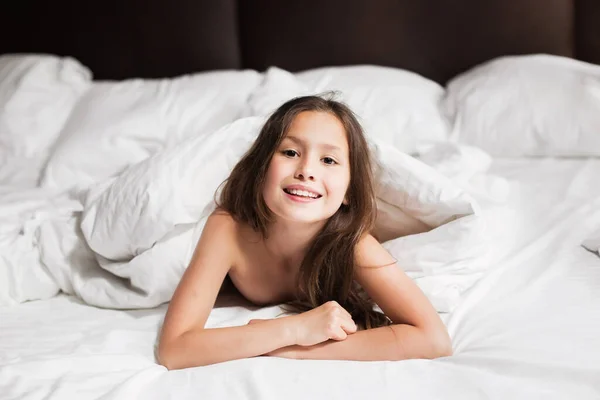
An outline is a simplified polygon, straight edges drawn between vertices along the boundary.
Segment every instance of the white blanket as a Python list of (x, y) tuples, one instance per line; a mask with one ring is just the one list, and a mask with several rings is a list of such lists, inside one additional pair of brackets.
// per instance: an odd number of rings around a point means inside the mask
[[(251, 117), (236, 121), (211, 135), (191, 139), (134, 166), (116, 178), (91, 188), (85, 198), (81, 227), (83, 235), (102, 268), (123, 279), (116, 285), (99, 280), (85, 282), (85, 290), (78, 291), (86, 302), (104, 307), (117, 308), (153, 307), (169, 300), (189, 260), (207, 217), (214, 210), (214, 192), (254, 140), (264, 122), (264, 117)], [(385, 218), (379, 218), (382, 223), (394, 223), (399, 232), (415, 218), (435, 228), (426, 233), (405, 236), (385, 244), (404, 269), (415, 279), (440, 311), (449, 311), (455, 304), (460, 294), (476, 280), (486, 268), (486, 244), (483, 224), (475, 201), (456, 184), (423, 163), (371, 137), (372, 149), (378, 164), (376, 172), (377, 196)]]
[(599, 229), (593, 233), (583, 241), (582, 245), (588, 250), (597, 254), (600, 256), (600, 229)]
[[(8, 287), (32, 289), (16, 291), (1, 299), (3, 304), (53, 296), (58, 290), (77, 295), (89, 304), (116, 309), (153, 307), (168, 301), (188, 264), (207, 217), (213, 211), (215, 191), (256, 137), (265, 117), (249, 117), (234, 122), (210, 134), (189, 139), (125, 170), (122, 174), (75, 194), (66, 193), (50, 198), (69, 206), (38, 220), (31, 228), (30, 236), (18, 238), (22, 246), (0, 265)], [(501, 182), (483, 174), (489, 165), (487, 156), (475, 149), (461, 148), (446, 142), (423, 150), (423, 162), (405, 154), (376, 137), (369, 137), (376, 166), (376, 180), (380, 227), (401, 237), (384, 243), (403, 269), (415, 280), (439, 311), (446, 312), (455, 307), (462, 293), (481, 277), (487, 266), (488, 244), (483, 217), (477, 201), (468, 191), (484, 204), (488, 199), (501, 197)], [(415, 219), (426, 223), (432, 229), (425, 233), (409, 232)], [(7, 253), (20, 228), (18, 220), (5, 239)], [(15, 274), (18, 265), (23, 264), (24, 256), (29, 257), (26, 264), (31, 272)], [(470, 162), (469, 173), (463, 171)]]
[[(73, 399), (77, 398), (132, 399), (312, 399), (396, 398), (405, 400), (454, 399), (556, 399), (598, 400), (600, 392), (600, 318), (600, 259), (579, 246), (583, 238), (600, 225), (600, 189), (596, 183), (600, 160), (564, 159), (523, 159), (495, 162), (491, 170), (510, 180), (511, 196), (503, 207), (514, 215), (490, 224), (488, 235), (495, 235), (496, 230), (511, 237), (512, 245), (498, 240), (497, 246), (506, 254), (494, 257), (490, 271), (461, 298), (461, 302), (452, 313), (442, 315), (453, 341), (454, 353), (452, 357), (433, 360), (407, 360), (396, 362), (359, 362), (332, 360), (292, 360), (268, 357), (259, 357), (170, 372), (155, 362), (153, 349), (167, 306), (146, 310), (109, 310), (87, 306), (69, 295), (0, 309), (0, 397), (14, 399)], [(218, 302), (206, 322), (209, 328), (243, 325), (253, 318), (274, 318), (281, 314), (281, 307), (256, 308), (242, 300), (223, 296)]]

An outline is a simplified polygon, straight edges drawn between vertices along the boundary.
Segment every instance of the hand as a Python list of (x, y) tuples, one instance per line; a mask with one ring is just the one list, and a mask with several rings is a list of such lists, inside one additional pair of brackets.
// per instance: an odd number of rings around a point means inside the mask
[[(264, 354), (264, 356), (269, 356), (285, 358), (293, 359), (296, 358), (296, 346), (288, 346), (286, 347), (280, 348)], [(271, 319), (251, 319), (246, 325), (258, 324), (269, 320)]]
[(293, 327), (296, 337), (295, 343), (302, 346), (312, 346), (330, 340), (342, 340), (346, 339), (348, 334), (356, 333), (357, 327), (349, 313), (335, 301), (330, 301), (322, 305), (307, 312), (289, 317), (293, 323)]

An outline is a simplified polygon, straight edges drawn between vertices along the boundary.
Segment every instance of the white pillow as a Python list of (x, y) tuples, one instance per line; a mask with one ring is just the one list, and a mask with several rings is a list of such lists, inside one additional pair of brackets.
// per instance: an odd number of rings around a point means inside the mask
[(583, 156), (600, 155), (600, 66), (558, 56), (544, 55), (504, 57), (485, 63), (455, 78), (449, 82), (443, 104), (443, 109), (448, 118), (453, 121), (452, 140), (480, 147), (495, 156)]
[(413, 154), (418, 152), (420, 145), (446, 140), (449, 126), (438, 108), (445, 90), (438, 84), (417, 74), (405, 70), (378, 66), (362, 65), (361, 66), (329, 67), (310, 70), (294, 74), (275, 67), (269, 68), (261, 85), (251, 96), (246, 115), (268, 115), (284, 102), (294, 97), (331, 91), (339, 92), (337, 99), (347, 103), (358, 116), (366, 132), (372, 133), (401, 150)]
[(65, 127), (56, 149), (44, 173), (42, 186), (55, 188), (86, 187), (91, 184), (116, 175), (128, 167), (146, 158), (160, 149), (171, 146), (185, 138), (211, 132), (239, 117), (250, 93), (260, 83), (260, 73), (247, 69), (246, 71), (215, 71), (179, 77), (175, 79), (146, 80), (138, 79), (119, 82), (96, 82), (77, 105)]
[(11, 54), (0, 56), (0, 184), (27, 187), (36, 186), (42, 168), (60, 131), (78, 99), (91, 86), (91, 74), (89, 70), (74, 59), (48, 55), (28, 54), (24, 55)]

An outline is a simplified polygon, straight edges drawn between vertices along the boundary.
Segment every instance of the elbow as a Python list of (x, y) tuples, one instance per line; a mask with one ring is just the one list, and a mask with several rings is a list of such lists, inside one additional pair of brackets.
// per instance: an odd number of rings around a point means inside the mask
[(432, 353), (430, 358), (434, 359), (435, 358), (448, 357), (453, 355), (453, 350), (451, 340), (447, 332), (443, 331), (435, 334), (430, 335), (430, 339), (431, 347), (432, 348), (431, 353)]
[[(397, 349), (397, 355), (395, 360), (414, 359), (433, 359), (452, 356), (453, 352), (451, 340), (446, 330), (442, 329), (420, 328), (408, 325), (392, 325), (391, 327), (396, 337)], [(399, 334), (401, 329), (404, 335)]]
[[(174, 370), (203, 366), (211, 364), (211, 361), (205, 357), (190, 357), (190, 350), (186, 346), (180, 335), (177, 339), (173, 339), (166, 342), (162, 341), (159, 344), (155, 356), (157, 363), (163, 366), (169, 371)], [(198, 353), (202, 354), (205, 353), (201, 351)]]
[(183, 361), (177, 351), (177, 344), (173, 342), (169, 342), (168, 344), (164, 343), (160, 343), (157, 350), (156, 357), (158, 363), (166, 368), (170, 371), (173, 370), (182, 369), (188, 367), (187, 365), (184, 365)]
[(168, 370), (172, 370), (177, 369), (173, 359), (172, 353), (167, 346), (160, 344), (156, 356), (158, 364), (164, 366)]

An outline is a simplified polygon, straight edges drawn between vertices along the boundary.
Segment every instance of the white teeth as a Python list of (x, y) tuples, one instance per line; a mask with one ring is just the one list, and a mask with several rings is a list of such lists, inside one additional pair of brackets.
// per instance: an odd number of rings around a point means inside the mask
[(317, 198), (318, 196), (317, 194), (303, 190), (291, 189), (286, 190), (291, 194), (298, 196), (313, 198)]

